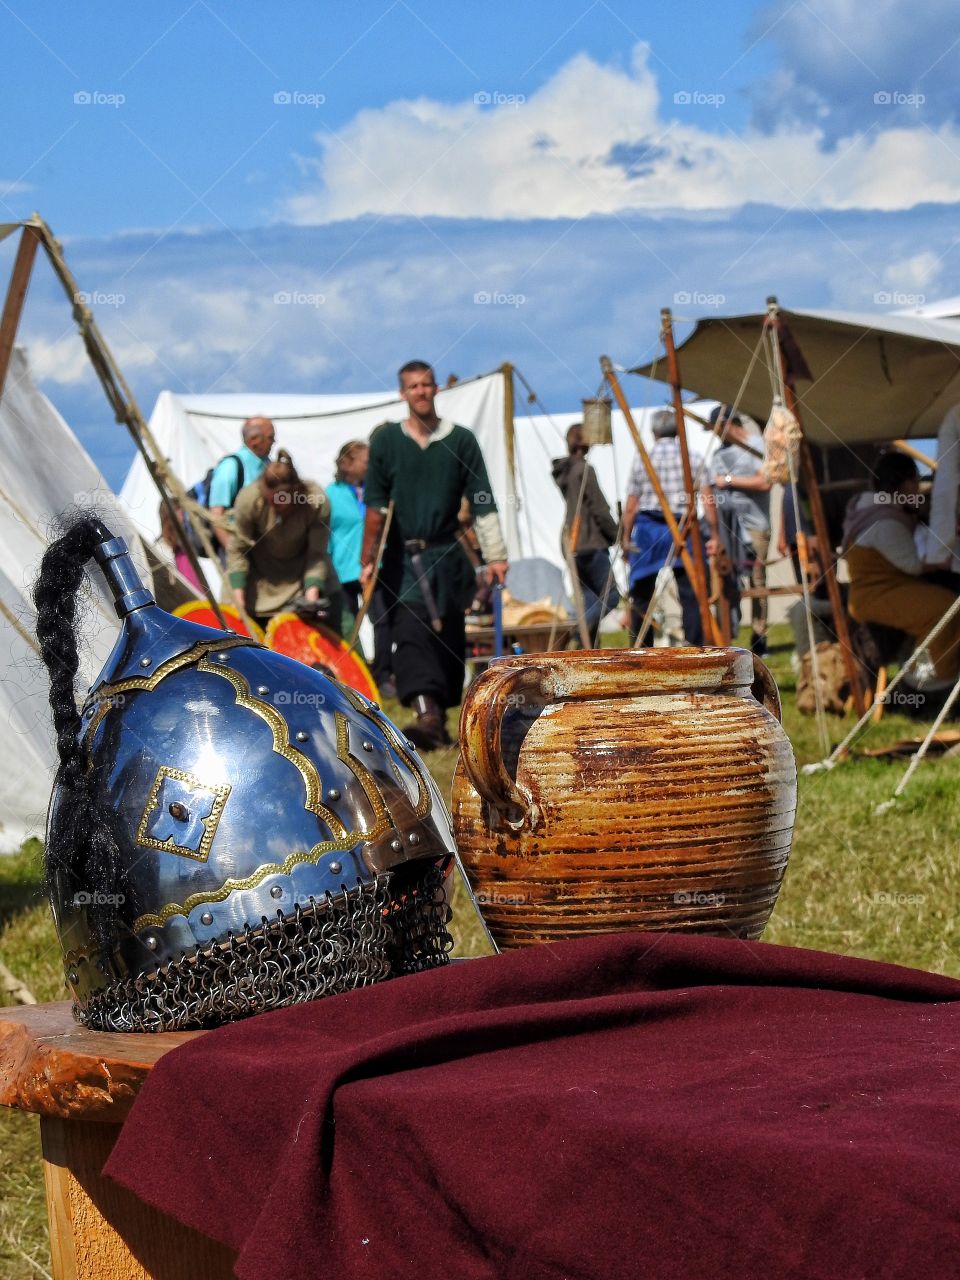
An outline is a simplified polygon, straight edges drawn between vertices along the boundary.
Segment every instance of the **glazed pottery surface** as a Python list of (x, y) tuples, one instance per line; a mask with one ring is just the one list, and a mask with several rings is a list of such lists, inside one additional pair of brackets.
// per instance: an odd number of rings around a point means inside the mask
[(678, 929), (759, 938), (774, 906), (789, 855), (796, 804), (796, 766), (790, 742), (781, 726), (779, 694), (767, 668), (747, 651), (731, 648), (603, 650), (538, 655), (497, 661), (469, 688), (461, 718), (461, 756), (454, 779), (453, 808), (456, 841), (484, 917), (499, 947), (526, 945), (589, 933), (627, 929)]

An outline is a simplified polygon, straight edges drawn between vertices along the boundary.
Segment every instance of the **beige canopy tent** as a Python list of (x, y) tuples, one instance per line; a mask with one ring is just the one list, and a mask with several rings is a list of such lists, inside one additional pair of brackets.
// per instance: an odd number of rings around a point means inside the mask
[[(803, 311), (780, 311), (806, 362), (813, 379), (798, 378), (796, 386), (806, 435), (811, 443), (823, 446), (886, 441), (899, 437), (934, 437), (947, 410), (960, 400), (960, 321), (912, 315)], [(685, 390), (733, 403), (759, 339), (766, 313), (702, 319), (678, 350)], [(771, 402), (771, 382), (764, 359), (756, 360), (739, 406), (760, 422), (767, 420)], [(659, 373), (653, 363), (630, 370), (648, 377), (664, 377), (662, 360)]]

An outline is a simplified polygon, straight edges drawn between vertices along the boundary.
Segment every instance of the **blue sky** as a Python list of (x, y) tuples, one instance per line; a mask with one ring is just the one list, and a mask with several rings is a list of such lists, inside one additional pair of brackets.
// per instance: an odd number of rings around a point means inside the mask
[[(399, 0), (338, 5), (189, 2), (134, 8), (97, 0), (80, 6), (0, 0), (0, 33), (7, 56), (0, 96), (8, 124), (0, 154), (0, 221), (40, 211), (54, 227), (145, 412), (160, 389), (314, 391), (382, 389), (405, 358), (421, 354), (463, 377), (513, 359), (552, 409), (565, 409), (596, 389), (601, 350), (626, 364), (652, 349), (661, 305), (673, 305), (679, 316), (760, 309), (771, 291), (792, 307), (885, 308), (887, 296), (928, 299), (960, 292), (957, 205), (960, 201), (960, 10), (941, 0), (877, 0), (868, 13), (853, 0), (653, 5), (592, 3), (462, 6)], [(46, 267), (40, 264), (22, 328), (38, 378), (115, 485), (121, 480), (132, 450), (106, 411)], [(9, 269), (13, 243), (0, 244), (0, 269)]]

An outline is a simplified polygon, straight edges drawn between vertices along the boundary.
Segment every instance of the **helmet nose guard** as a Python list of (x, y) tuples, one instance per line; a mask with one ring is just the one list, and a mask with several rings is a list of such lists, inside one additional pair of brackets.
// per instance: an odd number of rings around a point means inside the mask
[[(119, 853), (113, 874), (92, 878), (82, 857), (61, 856), (48, 865), (48, 887), (78, 1018), (91, 1027), (113, 1030), (165, 1030), (207, 1025), (444, 963), (450, 946), (442, 876), (454, 851), (449, 815), (415, 750), (374, 703), (323, 674), (243, 638), (175, 618), (158, 608), (139, 578), (124, 542), (99, 525), (93, 555), (110, 583), (122, 629), (114, 650), (83, 704), (76, 740), (94, 813), (110, 828)], [(51, 801), (48, 840), (73, 797), (58, 776)], [(106, 908), (111, 924), (107, 939), (95, 922)]]

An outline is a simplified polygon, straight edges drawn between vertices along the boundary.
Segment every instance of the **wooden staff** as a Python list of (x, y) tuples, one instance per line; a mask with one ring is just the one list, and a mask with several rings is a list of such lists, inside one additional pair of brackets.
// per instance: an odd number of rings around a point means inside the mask
[(661, 338), (665, 347), (680, 449), (689, 523), (693, 562), (695, 573), (692, 583), (698, 600), (705, 640), (711, 630), (707, 620), (712, 618), (710, 611), (704, 550), (699, 522), (696, 518), (696, 500), (689, 454), (681, 389), (679, 365), (674, 340), (671, 311), (665, 307), (661, 312)]
[(361, 625), (369, 610), (372, 601), (372, 597), (378, 581), (381, 561), (386, 545), (392, 522), (394, 511), (394, 502), (392, 498), (388, 505), (371, 576), (363, 589), (361, 607), (356, 616), (349, 641), (349, 650), (353, 650), (356, 646)]
[(864, 713), (864, 702), (858, 664), (852, 650), (848, 624), (837, 581), (835, 552), (831, 544), (817, 476), (810, 447), (804, 430), (797, 397), (788, 368), (780, 334), (779, 308), (775, 298), (769, 298), (767, 314), (764, 323), (773, 332), (780, 361), (785, 407), (794, 414), (801, 431), (800, 450), (801, 467), (819, 549), (821, 566), (829, 597), (835, 633), (839, 642), (845, 670), (851, 689), (855, 709), (859, 717)]
[(584, 598), (575, 560), (576, 549), (578, 544), (582, 515), (582, 507), (588, 475), (587, 465), (585, 461), (574, 516), (569, 534), (564, 540), (564, 551), (570, 580), (582, 649), (591, 649), (591, 636), (587, 624)]
[[(692, 559), (686, 545), (685, 535), (680, 529), (667, 501), (659, 478), (652, 464), (610, 360), (607, 356), (600, 356), (601, 367), (621, 410), (650, 483), (654, 490), (684, 567), (693, 585), (698, 583)], [(705, 641), (709, 636), (714, 644), (723, 643), (716, 623), (703, 592), (697, 597), (704, 629)], [(687, 519), (696, 513), (687, 512)]]

